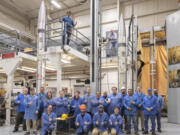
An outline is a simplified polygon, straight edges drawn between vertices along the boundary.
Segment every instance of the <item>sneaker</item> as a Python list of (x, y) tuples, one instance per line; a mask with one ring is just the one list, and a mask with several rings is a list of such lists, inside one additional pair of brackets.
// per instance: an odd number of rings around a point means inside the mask
[(158, 132), (161, 133), (163, 131), (160, 129), (158, 129)]
[(19, 129), (14, 129), (13, 132), (17, 132), (18, 130)]
[(144, 131), (143, 134), (148, 134), (148, 131)]
[(142, 131), (144, 131), (144, 128), (142, 128)]
[(156, 133), (154, 132), (152, 132), (152, 135), (156, 135)]
[(139, 135), (139, 133), (137, 132), (135, 132), (135, 135)]
[(26, 132), (25, 135), (30, 135), (30, 132)]

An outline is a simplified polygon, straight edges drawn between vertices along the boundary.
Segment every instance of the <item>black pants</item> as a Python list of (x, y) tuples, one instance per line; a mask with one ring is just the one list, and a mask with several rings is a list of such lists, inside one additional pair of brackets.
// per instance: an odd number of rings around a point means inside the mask
[(122, 123), (122, 129), (125, 128), (123, 129), (127, 130), (127, 116), (125, 115), (123, 109), (121, 112), (121, 115), (124, 119), (125, 123), (124, 128)]
[(20, 124), (22, 123), (23, 124), (23, 128), (25, 131), (26, 127), (26, 126), (24, 118), (24, 112), (18, 112), (16, 116), (16, 118), (15, 129), (18, 130)]

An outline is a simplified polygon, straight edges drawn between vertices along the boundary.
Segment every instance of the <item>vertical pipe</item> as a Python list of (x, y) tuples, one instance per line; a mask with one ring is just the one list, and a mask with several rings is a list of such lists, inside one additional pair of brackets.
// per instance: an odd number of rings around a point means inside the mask
[[(62, 73), (61, 60), (61, 55), (57, 53), (56, 55), (57, 63), (57, 68), (56, 66), (57, 70), (57, 92), (61, 90), (62, 88)], [(58, 93), (57, 94), (58, 96)]]
[(10, 74), (7, 76), (7, 85), (8, 83), (7, 88), (7, 94), (6, 109), (6, 125), (9, 126), (10, 126), (11, 122), (11, 95), (13, 87), (13, 83), (14, 73)]

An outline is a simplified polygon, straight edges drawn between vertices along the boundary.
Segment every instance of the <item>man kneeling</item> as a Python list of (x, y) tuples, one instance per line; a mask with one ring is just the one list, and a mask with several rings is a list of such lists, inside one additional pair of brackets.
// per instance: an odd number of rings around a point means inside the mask
[(76, 119), (75, 124), (77, 128), (76, 135), (88, 135), (89, 129), (90, 131), (91, 120), (91, 116), (87, 113), (86, 112), (86, 105), (82, 104), (80, 107), (80, 109), (81, 113), (77, 115)]
[(99, 111), (96, 113), (95, 114), (93, 118), (93, 122), (94, 128), (92, 133), (93, 135), (97, 135), (101, 133), (103, 135), (108, 135), (107, 129), (108, 121), (108, 117), (107, 113), (104, 112), (103, 107), (101, 104), (99, 107)]
[(56, 120), (56, 116), (54, 112), (52, 112), (52, 105), (49, 105), (46, 112), (43, 113), (42, 117), (43, 127), (42, 125), (41, 135), (51, 135), (53, 130), (54, 130)]
[(114, 109), (114, 114), (111, 115), (109, 121), (110, 128), (111, 130), (111, 135), (122, 135), (122, 131), (121, 126), (122, 128), (123, 119), (119, 113), (119, 109), (120, 108), (116, 107)]

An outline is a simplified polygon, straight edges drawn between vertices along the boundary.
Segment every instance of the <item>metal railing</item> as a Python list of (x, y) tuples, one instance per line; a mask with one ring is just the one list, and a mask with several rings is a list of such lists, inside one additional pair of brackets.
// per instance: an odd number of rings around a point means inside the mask
[[(71, 35), (69, 40), (70, 40), (69, 46), (78, 50), (79, 51), (84, 53), (83, 48), (90, 46), (90, 39), (83, 34), (75, 28), (72, 26), (70, 26), (72, 30), (68, 30), (67, 28), (67, 24), (62, 21), (55, 20), (48, 22), (46, 25), (46, 47), (53, 46), (62, 46), (62, 48), (65, 45), (67, 45), (68, 36), (67, 34), (69, 33)], [(64, 45), (63, 44), (63, 35), (65, 40), (65, 41)]]
[(32, 48), (33, 50), (32, 52), (28, 52), (31, 53), (29, 54), (36, 55), (36, 47), (30, 44), (25, 42), (26, 41), (23, 41), (21, 36), (22, 36), (20, 32), (13, 30), (14, 31), (9, 31), (6, 33), (0, 32), (0, 54), (12, 52), (24, 52), (24, 49), (27, 48)]

